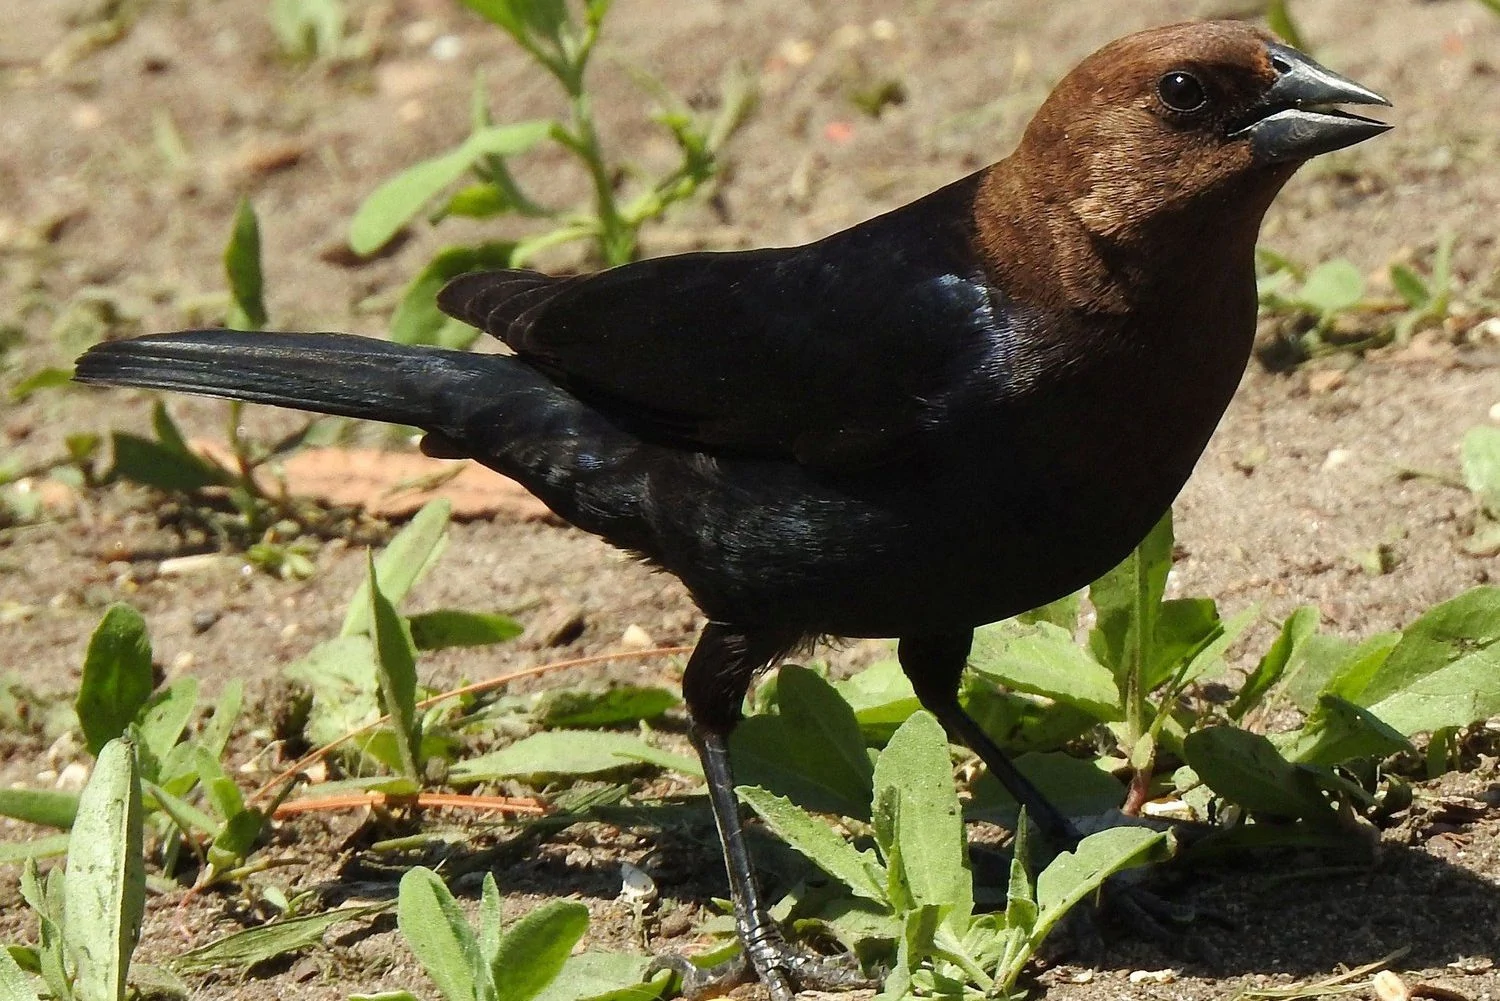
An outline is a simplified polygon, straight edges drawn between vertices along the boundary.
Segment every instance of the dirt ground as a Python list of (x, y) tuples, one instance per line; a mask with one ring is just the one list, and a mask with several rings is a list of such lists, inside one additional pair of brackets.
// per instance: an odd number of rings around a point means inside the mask
[[(109, 4), (96, 0), (11, 0), (0, 7), (0, 309), (6, 386), (47, 365), (66, 365), (83, 345), (67, 320), (84, 300), (108, 302), (115, 336), (185, 326), (222, 287), (221, 254), (236, 200), (248, 194), (260, 215), (273, 326), (382, 334), (401, 286), (441, 245), (517, 231), (513, 223), (420, 225), (396, 254), (359, 267), (333, 260), (353, 209), (383, 178), (463, 137), (475, 71), (483, 70), (497, 121), (559, 112), (555, 94), (501, 35), (449, 0), (351, 1), (357, 28), (378, 46), (371, 59), (303, 68), (278, 59), (263, 0), (123, 0), (136, 16), (111, 45), (82, 42)], [(759, 74), (762, 105), (731, 146), (719, 199), (682, 208), (645, 236), (646, 253), (804, 242), (894, 206), (1005, 154), (1049, 86), (1076, 60), (1112, 37), (1153, 23), (1242, 12), (1256, 3), (1128, 0), (802, 3), (792, 0), (617, 0), (592, 77), (607, 144), (647, 166), (671, 163), (671, 143), (644, 118), (650, 106), (627, 72), (645, 67), (677, 93), (708, 101), (726, 64), (741, 59)], [(1301, 603), (1317, 604), (1328, 630), (1356, 637), (1403, 624), (1436, 602), (1500, 575), (1500, 562), (1463, 552), (1474, 509), (1466, 493), (1400, 470), (1457, 471), (1457, 444), (1468, 427), (1500, 420), (1500, 323), (1456, 346), (1442, 336), (1357, 359), (1344, 356), (1276, 375), (1255, 366), (1178, 504), (1176, 591), (1217, 597), (1226, 613), (1259, 603), (1264, 622), (1243, 646), (1247, 657), (1264, 647), (1274, 621)], [(1193, 874), (1181, 893), (1232, 918), (1235, 931), (1203, 931), (1207, 946), (1195, 959), (1137, 941), (1122, 941), (1092, 966), (1060, 965), (1040, 975), (1052, 999), (1221, 999), (1325, 976), (1409, 947), (1397, 968), (1475, 1001), (1500, 994), (1500, 776), (1490, 759), (1440, 789), (1481, 803), (1474, 816), (1391, 835), (1373, 867), (1224, 867)], [(1392, 134), (1304, 169), (1272, 209), (1262, 243), (1304, 262), (1347, 256), (1378, 283), (1389, 265), (1454, 232), (1459, 280), (1475, 297), (1500, 295), (1500, 19), (1474, 0), (1292, 0), (1318, 59), (1393, 98)], [(143, 492), (123, 487), (81, 495), (72, 509), (0, 534), (0, 667), (41, 691), (72, 690), (89, 633), (106, 603), (127, 599), (146, 615), (159, 662), (217, 685), (230, 676), (251, 679), (262, 720), (275, 716), (281, 667), (336, 631), (364, 561), (357, 546), (327, 544), (309, 581), (285, 582), (226, 563), (189, 575), (159, 576), (160, 559), (177, 553)], [(526, 639), (486, 654), (446, 654), (430, 664), (434, 684), (617, 647), (631, 625), (663, 644), (690, 642), (699, 620), (680, 588), (570, 528), (500, 519), (459, 525), (439, 571), (415, 593), (413, 607), (520, 608), (528, 625), (581, 614), (583, 631), (563, 647)], [(672, 858), (658, 877), (670, 909), (696, 918), (723, 879), (708, 831), (572, 829), (501, 865), (497, 875), (516, 911), (544, 894), (574, 894), (595, 912), (591, 944), (630, 946), (630, 907), (617, 899), (620, 859)], [(402, 987), (433, 995), (387, 921), (291, 963), (193, 982), (203, 998), (332, 998)], [(68, 433), (146, 428), (150, 399), (141, 394), (66, 390), (0, 404), (3, 454), (22, 468), (57, 456)], [(169, 897), (152, 902), (142, 954), (159, 958), (236, 926), (229, 900), (208, 895), (180, 912)], [(341, 877), (372, 893), (347, 867), (355, 817), (289, 823), (283, 839), (308, 864), (294, 875), (304, 886)], [(0, 734), (0, 782), (31, 782), (52, 765), (37, 739)], [(549, 199), (581, 196), (585, 181), (545, 153), (518, 168)], [(190, 434), (220, 437), (224, 405), (177, 398), (169, 406)], [(9, 873), (0, 875), (0, 939), (33, 934)], [(899, 80), (906, 99), (872, 119), (848, 95), (887, 79)], [(259, 412), (246, 419), (257, 434), (295, 426), (286, 416)], [(861, 643), (830, 652), (836, 663), (868, 658), (879, 647)], [(668, 946), (690, 946), (685, 922), (663, 920)], [(1365, 568), (1380, 548), (1386, 573)]]

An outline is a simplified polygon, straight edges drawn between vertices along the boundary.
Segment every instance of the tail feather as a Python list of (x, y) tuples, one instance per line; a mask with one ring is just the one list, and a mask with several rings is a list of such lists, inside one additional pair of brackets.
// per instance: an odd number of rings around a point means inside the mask
[(281, 334), (201, 329), (92, 346), (78, 361), (74, 377), (78, 382), (182, 392), (306, 410), (318, 413), (416, 426), (435, 430), (451, 428), (471, 410), (504, 391), (506, 383), (526, 378), (514, 361), (498, 356), (401, 345), (371, 338), (340, 334)]
[(190, 393), (279, 406), (325, 414), (415, 426), (439, 434), (444, 451), (467, 455), (520, 482), (567, 520), (627, 548), (649, 549), (640, 516), (640, 498), (646, 493), (639, 465), (630, 460), (641, 443), (516, 358), (396, 344), (371, 338), (329, 333), (251, 333), (222, 330), (198, 330), (99, 344), (78, 359), (74, 377), (78, 382)]

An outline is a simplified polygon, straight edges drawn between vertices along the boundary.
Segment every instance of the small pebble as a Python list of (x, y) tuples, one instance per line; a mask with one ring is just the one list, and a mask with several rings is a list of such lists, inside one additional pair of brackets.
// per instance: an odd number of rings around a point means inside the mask
[(621, 646), (630, 649), (642, 650), (654, 648), (657, 644), (653, 637), (637, 624), (632, 624), (626, 628), (620, 639)]
[(82, 790), (89, 776), (89, 767), (81, 762), (76, 761), (67, 765), (60, 771), (54, 785), (57, 790), (76, 791)]
[(1407, 986), (1399, 975), (1389, 970), (1384, 970), (1376, 973), (1372, 980), (1372, 985), (1375, 996), (1381, 1001), (1409, 1001), (1411, 994)]
[(1342, 448), (1336, 448), (1329, 451), (1321, 467), (1321, 471), (1326, 472), (1336, 468), (1346, 463), (1353, 458), (1353, 451)]

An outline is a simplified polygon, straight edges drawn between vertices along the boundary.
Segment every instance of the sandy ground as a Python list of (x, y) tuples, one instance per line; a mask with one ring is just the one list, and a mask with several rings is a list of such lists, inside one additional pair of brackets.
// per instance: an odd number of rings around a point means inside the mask
[[(481, 69), (499, 121), (558, 112), (556, 96), (498, 33), (446, 0), (350, 4), (376, 55), (340, 66), (297, 67), (278, 58), (261, 1), (140, 0), (128, 30), (110, 45), (81, 45), (99, 3), (15, 0), (0, 9), (0, 320), (8, 385), (77, 353), (80, 302), (105, 302), (110, 336), (189, 325), (221, 289), (220, 255), (236, 200), (249, 195), (259, 212), (274, 325), (381, 334), (404, 281), (441, 245), (519, 231), (514, 223), (419, 225), (396, 254), (356, 268), (331, 261), (355, 207), (383, 178), (463, 137), (474, 73)], [(607, 143), (648, 168), (671, 162), (671, 144), (645, 120), (650, 101), (630, 82), (628, 67), (648, 68), (677, 93), (710, 102), (725, 64), (741, 59), (760, 76), (762, 106), (733, 144), (718, 199), (682, 208), (645, 236), (647, 253), (803, 242), (887, 209), (1006, 153), (1049, 86), (1080, 56), (1127, 29), (1255, 5), (1191, 2), (798, 3), (791, 0), (618, 0), (593, 77)], [(1461, 346), (1440, 335), (1359, 359), (1343, 356), (1280, 375), (1255, 366), (1178, 505), (1178, 591), (1215, 596), (1228, 613), (1258, 603), (1266, 617), (1243, 647), (1247, 658), (1263, 647), (1275, 620), (1301, 603), (1318, 604), (1328, 630), (1358, 636), (1405, 623), (1434, 603), (1497, 576), (1497, 560), (1464, 553), (1474, 507), (1465, 493), (1400, 470), (1455, 471), (1463, 431), (1500, 416), (1500, 338), (1476, 334)], [(1292, 5), (1319, 59), (1394, 98), (1396, 132), (1302, 171), (1270, 213), (1262, 243), (1303, 262), (1346, 256), (1378, 286), (1390, 261), (1426, 253), (1444, 230), (1456, 233), (1459, 281), (1472, 302), (1500, 295), (1496, 191), (1500, 185), (1500, 19), (1472, 0), (1321, 0)], [(1486, 970), (1500, 940), (1500, 789), (1492, 763), (1444, 785), (1490, 804), (1472, 824), (1433, 824), (1390, 842), (1374, 867), (1308, 874), (1298, 863), (1197, 872), (1182, 892), (1231, 916), (1239, 929), (1207, 934), (1213, 956), (1193, 959), (1126, 941), (1091, 969), (1064, 965), (1041, 975), (1052, 998), (1220, 998), (1325, 975), (1410, 946), (1400, 967), (1476, 1000), (1500, 996), (1500, 977)], [(71, 691), (89, 631), (108, 602), (128, 599), (147, 616), (159, 662), (206, 679), (250, 678), (262, 722), (286, 699), (279, 669), (336, 630), (364, 562), (359, 546), (322, 546), (312, 579), (288, 583), (226, 565), (182, 577), (158, 575), (159, 560), (181, 550), (142, 491), (121, 487), (84, 493), (70, 510), (0, 534), (0, 626), (10, 671), (35, 690)], [(434, 684), (616, 647), (631, 625), (662, 643), (690, 642), (699, 620), (680, 588), (570, 528), (500, 519), (460, 525), (440, 569), (415, 595), (413, 607), (517, 608), (533, 628), (577, 613), (584, 628), (560, 648), (529, 638), (494, 652), (442, 655), (426, 667)], [(619, 861), (659, 853), (675, 860), (660, 878), (670, 909), (695, 918), (723, 880), (707, 828), (618, 832), (577, 827), (500, 864), (498, 876), (516, 911), (546, 894), (575, 894), (595, 911), (592, 944), (632, 942), (629, 908), (616, 900)], [(329, 998), (423, 983), (388, 922), (281, 966), (193, 983), (204, 998)], [(67, 434), (145, 428), (151, 400), (139, 394), (64, 390), (0, 405), (4, 455), (23, 468), (56, 456)], [(358, 880), (356, 820), (290, 823), (282, 836), (306, 862), (287, 881)], [(234, 926), (232, 900), (209, 895), (177, 913), (170, 898), (154, 903), (142, 953), (159, 958)], [(0, 734), (0, 780), (30, 781), (49, 764), (35, 735)], [(577, 198), (585, 182), (549, 153), (519, 165), (547, 198)], [(192, 435), (221, 436), (223, 405), (182, 399), (169, 406)], [(900, 81), (906, 100), (870, 119), (848, 95), (885, 79)], [(4, 933), (31, 935), (8, 876), (3, 876)], [(262, 435), (296, 426), (286, 415), (255, 413), (246, 422)], [(845, 665), (874, 655), (863, 643), (830, 654)], [(1166, 982), (1130, 982), (1130, 971), (1170, 969)], [(453, 37), (454, 58), (433, 58), (434, 39)], [(1375, 548), (1385, 546), (1387, 573), (1364, 568)], [(180, 138), (181, 156), (162, 146), (168, 128)]]

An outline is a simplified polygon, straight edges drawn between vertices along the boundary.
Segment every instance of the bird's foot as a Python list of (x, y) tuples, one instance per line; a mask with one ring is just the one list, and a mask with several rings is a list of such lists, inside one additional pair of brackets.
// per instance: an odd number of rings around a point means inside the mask
[(646, 978), (662, 970), (668, 970), (680, 976), (682, 997), (692, 1001), (720, 996), (736, 986), (757, 979), (764, 984), (772, 1001), (794, 1001), (798, 990), (842, 991), (861, 988), (877, 988), (879, 984), (864, 974), (852, 954), (827, 957), (808, 952), (790, 945), (778, 933), (760, 937), (735, 957), (711, 967), (699, 967), (680, 954), (663, 954), (656, 957), (646, 969)]

